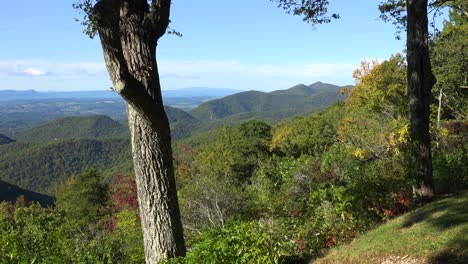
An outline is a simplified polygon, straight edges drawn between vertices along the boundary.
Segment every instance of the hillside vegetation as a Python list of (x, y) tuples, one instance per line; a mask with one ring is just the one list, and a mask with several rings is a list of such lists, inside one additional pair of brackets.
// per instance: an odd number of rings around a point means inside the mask
[[(107, 170), (124, 164), (128, 164), (131, 160), (129, 140), (123, 139), (106, 139), (102, 140), (90, 139), (70, 139), (51, 142), (41, 143), (37, 142), (23, 143), (19, 142), (0, 146), (0, 179), (7, 182), (28, 190), (43, 193), (52, 193), (51, 187), (55, 184), (61, 183), (72, 175), (79, 173), (86, 168), (91, 167), (102, 170)], [(122, 172), (130, 171), (122, 168)]]
[(412, 263), (416, 264), (451, 263), (468, 263), (468, 206), (468, 190), (458, 195), (433, 202), (414, 211), (396, 218), (360, 236), (349, 244), (338, 247), (330, 251), (328, 255), (314, 263), (318, 264), (345, 263)]
[[(7, 182), (36, 192), (51, 193), (51, 187), (56, 183), (60, 183), (71, 175), (81, 172), (85, 168), (89, 167), (108, 171), (105, 176), (115, 173), (131, 171), (131, 163), (128, 127), (125, 122), (118, 122), (105, 115), (82, 116), (66, 117), (54, 120), (21, 132), (16, 135), (17, 142), (0, 147), (0, 179)], [(173, 107), (165, 107), (171, 126), (171, 131), (174, 142), (197, 134), (210, 135), (211, 139), (205, 136), (199, 137), (203, 143), (212, 140), (215, 133), (210, 131), (226, 125), (237, 125), (244, 121), (259, 118), (272, 123), (299, 113), (304, 114), (327, 106), (331, 103), (345, 98), (338, 93), (339, 86), (317, 83), (310, 86), (299, 85), (289, 89), (267, 93), (257, 92), (262, 95), (256, 98), (249, 96), (250, 92), (233, 95), (217, 101), (222, 103), (231, 110), (219, 114), (220, 118), (212, 122), (206, 119), (210, 107), (202, 106), (195, 111), (201, 118), (196, 118), (192, 114)], [(12, 143), (5, 136), (4, 143)], [(188, 141), (197, 141), (197, 139), (189, 139)], [(207, 106), (212, 105), (208, 101)]]
[[(85, 138), (89, 139), (110, 138), (129, 138), (129, 132), (127, 122), (118, 122), (105, 115), (90, 115), (86, 116), (73, 116), (56, 119), (16, 134), (16, 139), (23, 142), (28, 141), (38, 141), (43, 142), (64, 139), (76, 139)], [(187, 127), (193, 128), (199, 121), (183, 110), (171, 107), (165, 107), (166, 112), (171, 125), (172, 133), (174, 138), (179, 138), (187, 135)]]
[(19, 141), (39, 141), (43, 142), (64, 139), (74, 139), (86, 138), (90, 139), (105, 138), (129, 138), (128, 128), (122, 124), (114, 120), (107, 116), (101, 115), (96, 115), (94, 116), (66, 117), (65, 118), (57, 119), (36, 127), (30, 129), (18, 134), (16, 138)]
[(194, 109), (190, 113), (200, 120), (211, 122), (238, 114), (242, 114), (249, 113), (251, 117), (255, 116), (260, 118), (264, 115), (275, 116), (277, 121), (278, 120), (299, 114), (305, 114), (320, 110), (336, 102), (344, 99), (344, 96), (340, 94), (341, 87), (334, 85), (317, 82), (308, 86), (301, 84), (288, 89), (275, 91), (268, 93), (256, 91), (251, 91), (243, 92), (207, 102)]
[[(338, 102), (320, 112), (288, 119), (272, 125), (260, 120), (247, 120), (236, 126), (225, 126), (217, 131), (200, 134), (175, 144), (174, 166), (177, 179), (178, 197), (188, 251), (186, 257), (168, 261), (176, 264), (221, 263), (304, 263), (322, 256), (328, 249), (347, 243), (367, 231), (419, 206), (422, 202), (413, 195), (412, 187), (415, 182), (409, 162), (408, 109), (404, 94), (406, 90), (406, 66), (402, 56), (397, 55), (379, 64), (363, 63), (356, 78), (356, 84), (344, 102)], [(14, 263), (29, 263), (33, 261), (47, 263), (142, 263), (144, 258), (142, 233), (138, 213), (134, 177), (118, 174), (111, 181), (99, 172), (87, 170), (83, 173), (70, 177), (73, 172), (69, 170), (68, 179), (57, 177), (60, 184), (56, 190), (57, 207), (45, 209), (35, 205), (14, 205), (0, 202), (0, 238), (5, 246), (0, 248), (0, 256)], [(24, 174), (26, 178), (12, 177), (21, 184), (33, 186), (51, 186), (44, 177), (55, 172), (46, 169), (67, 162), (61, 157), (70, 155), (81, 164), (123, 164), (130, 159), (127, 142), (122, 141), (120, 149), (111, 144), (106, 147), (102, 140), (81, 139), (70, 143), (66, 140), (44, 144), (36, 143), (15, 143), (0, 146), (0, 159), (7, 158), (10, 163), (1, 169), (10, 168), (9, 174), (14, 175), (14, 169), (30, 166), (29, 173), (40, 167), (43, 176)], [(439, 193), (451, 193), (468, 188), (467, 142), (468, 124), (465, 120), (443, 118), (439, 128), (431, 128), (432, 136), (438, 147), (433, 149), (435, 190)], [(50, 160), (34, 154), (37, 149), (51, 148), (41, 155), (51, 155)], [(461, 221), (456, 215), (447, 214), (453, 226)], [(25, 147), (12, 152), (13, 145)], [(442, 204), (438, 208), (451, 208), (450, 204)], [(457, 211), (464, 219), (466, 213)], [(73, 145), (82, 145), (75, 151)], [(413, 243), (411, 239), (402, 243)]]

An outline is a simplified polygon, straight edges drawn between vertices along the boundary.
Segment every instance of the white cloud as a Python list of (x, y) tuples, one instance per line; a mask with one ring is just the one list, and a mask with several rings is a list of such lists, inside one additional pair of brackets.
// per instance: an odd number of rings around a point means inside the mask
[(31, 76), (35, 77), (42, 76), (49, 74), (45, 71), (40, 69), (30, 68), (25, 69), (22, 73), (25, 73), (23, 74)]
[(259, 64), (252, 64), (235, 61), (166, 61), (160, 61), (159, 69), (161, 73), (161, 79), (164, 87), (178, 88), (194, 86), (224, 87), (228, 88), (266, 90), (284, 89), (299, 83), (309, 84), (318, 81), (328, 82), (341, 85), (352, 84), (352, 73), (359, 65), (359, 63), (321, 63), (297, 64), (281, 65)]
[[(200, 60), (186, 61), (162, 60), (158, 62), (163, 89), (174, 89), (192, 87), (213, 87), (251, 90), (269, 90), (284, 89), (300, 83), (308, 84), (318, 81), (331, 83), (339, 85), (352, 84), (352, 72), (359, 66), (359, 62), (353, 63), (326, 63), (288, 64), (257, 64), (234, 61), (218, 61)], [(92, 89), (106, 89), (111, 86), (104, 62), (59, 62), (32, 60), (28, 61), (0, 61), (0, 75), (3, 75), (0, 89), (40, 89), (44, 90), (53, 89), (83, 90)], [(25, 76), (42, 77), (32, 81)]]
[(106, 69), (103, 63), (91, 62), (84, 62), (72, 63), (60, 62), (40, 61), (36, 60), (24, 61), (19, 60), (15, 61), (0, 61), (0, 74), (9, 76), (13, 75), (26, 76), (33, 76), (35, 77), (48, 75), (58, 77), (68, 77), (73, 78), (85, 76), (90, 76), (101, 75), (106, 76), (107, 74)]

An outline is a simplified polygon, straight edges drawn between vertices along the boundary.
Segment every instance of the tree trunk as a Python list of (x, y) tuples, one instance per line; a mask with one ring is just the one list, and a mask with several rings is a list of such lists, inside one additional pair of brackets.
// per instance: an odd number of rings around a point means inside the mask
[(130, 106), (127, 107), (131, 136), (132, 150), (138, 195), (139, 204), (145, 249), (145, 257), (147, 263), (158, 263), (167, 258), (184, 255), (185, 251), (183, 235), (174, 176), (170, 134), (168, 122), (161, 124), (152, 124), (146, 117), (142, 116)]
[(168, 119), (164, 110), (161, 92), (160, 82), (156, 60), (156, 50), (157, 40), (165, 33), (169, 19), (170, 0), (153, 0), (150, 8), (146, 0), (119, 1), (115, 0), (99, 0), (93, 8), (93, 18), (99, 34), (107, 68), (115, 89), (126, 101), (131, 135), (132, 151), (138, 195), (139, 206), (143, 232), (146, 263), (158, 263), (168, 258), (185, 255), (185, 246), (176, 189), (172, 155), (170, 129)]
[(429, 129), (429, 109), (431, 98), (431, 90), (436, 81), (435, 77), (432, 72), (429, 54), (428, 39), (428, 33), (427, 0), (407, 0), (407, 56), (408, 70), (407, 74), (410, 117), (410, 133), (413, 145), (414, 167), (418, 188), (427, 190), (428, 192), (422, 195), (432, 195), (434, 189), (432, 175), (432, 164), (431, 145)]

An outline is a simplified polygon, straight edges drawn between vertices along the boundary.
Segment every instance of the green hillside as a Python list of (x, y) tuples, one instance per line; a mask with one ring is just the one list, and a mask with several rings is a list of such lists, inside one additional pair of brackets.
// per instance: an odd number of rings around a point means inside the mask
[(0, 145), (7, 144), (14, 142), (15, 141), (6, 136), (2, 134), (0, 134)]
[(30, 129), (18, 134), (16, 139), (19, 141), (48, 141), (64, 139), (81, 138), (95, 139), (100, 138), (119, 138), (128, 137), (128, 128), (107, 116), (101, 115), (95, 115), (93, 116), (79, 116), (60, 118)]
[[(16, 139), (23, 142), (28, 141), (51, 141), (63, 139), (84, 138), (90, 139), (109, 138), (129, 138), (129, 132), (126, 122), (122, 123), (116, 121), (105, 115), (92, 115), (90, 116), (75, 116), (56, 119), (46, 123), (21, 132), (16, 135)], [(193, 130), (199, 124), (198, 120), (185, 111), (171, 107), (165, 107), (171, 127), (174, 138), (180, 138), (186, 136), (188, 132)], [(3, 139), (0, 134), (0, 145)]]
[(334, 85), (318, 82), (308, 86), (301, 84), (288, 89), (275, 91), (268, 93), (256, 91), (249, 91), (236, 94), (204, 103), (189, 113), (200, 120), (211, 122), (238, 114), (242, 114), (249, 113), (248, 116), (255, 116), (260, 118), (264, 115), (270, 116), (277, 120), (299, 114), (310, 113), (324, 108), (336, 102), (344, 99), (344, 96), (339, 93), (342, 87)]
[(171, 134), (173, 139), (176, 140), (190, 136), (195, 131), (201, 126), (201, 122), (197, 119), (188, 113), (180, 109), (166, 106), (165, 110), (169, 120), (171, 128)]
[(7, 182), (32, 191), (43, 193), (50, 193), (50, 189), (54, 184), (62, 181), (72, 175), (80, 172), (89, 167), (101, 170), (107, 170), (117, 166), (122, 166), (128, 163), (131, 159), (129, 141), (122, 139), (107, 139), (103, 140), (89, 139), (70, 139), (46, 143), (32, 142), (27, 143), (18, 142), (11, 144), (0, 146), (0, 180)]
[(331, 263), (443, 263), (468, 263), (468, 206), (468, 191), (458, 195), (437, 201), (399, 217), (370, 231), (356, 239), (351, 243), (334, 249), (325, 257), (314, 263), (320, 264)]
[[(16, 135), (18, 142), (0, 146), (0, 180), (37, 192), (50, 193), (52, 186), (77, 173), (88, 167), (108, 171), (106, 176), (122, 172), (132, 171), (128, 128), (126, 122), (118, 122), (105, 115), (91, 115), (60, 118), (22, 132)], [(190, 113), (171, 107), (165, 107), (170, 122), (172, 135), (174, 142), (202, 132), (208, 135), (214, 134), (206, 131), (214, 130), (225, 125), (237, 125), (243, 121), (253, 119), (261, 119), (270, 123), (296, 115), (315, 111), (328, 106), (334, 102), (344, 98), (339, 93), (340, 87), (321, 83), (316, 83), (309, 86), (299, 85), (286, 90), (275, 91), (270, 93), (254, 92), (244, 92), (206, 103)], [(210, 111), (216, 111), (216, 118), (212, 121)], [(208, 140), (203, 136), (203, 141)]]
[(17, 186), (0, 181), (0, 201), (5, 201), (14, 203), (20, 195), (24, 196), (26, 201), (32, 202), (36, 202), (40, 203), (44, 207), (53, 205), (54, 202), (52, 197), (47, 195), (42, 194), (23, 189)]

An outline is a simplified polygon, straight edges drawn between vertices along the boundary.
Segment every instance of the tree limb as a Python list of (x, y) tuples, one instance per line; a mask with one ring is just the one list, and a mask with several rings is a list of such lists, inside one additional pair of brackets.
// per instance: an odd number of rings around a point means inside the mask
[(155, 35), (156, 39), (158, 39), (164, 35), (168, 27), (169, 23), (171, 0), (152, 0), (151, 4), (151, 8), (145, 20), (145, 26), (150, 27)]
[[(124, 99), (130, 105), (139, 112), (145, 114), (145, 116), (150, 116), (159, 118), (165, 115), (155, 114), (155, 111), (159, 113), (165, 110), (161, 104), (155, 104), (155, 102), (148, 92), (144, 88), (143, 84), (134, 77), (130, 71), (122, 51), (122, 46), (120, 38), (120, 30), (119, 26), (120, 20), (120, 13), (122, 6), (121, 0), (103, 0), (97, 2), (94, 8), (94, 13), (103, 50), (106, 66), (116, 90)], [(156, 123), (160, 123), (166, 120), (160, 120), (156, 120)]]

